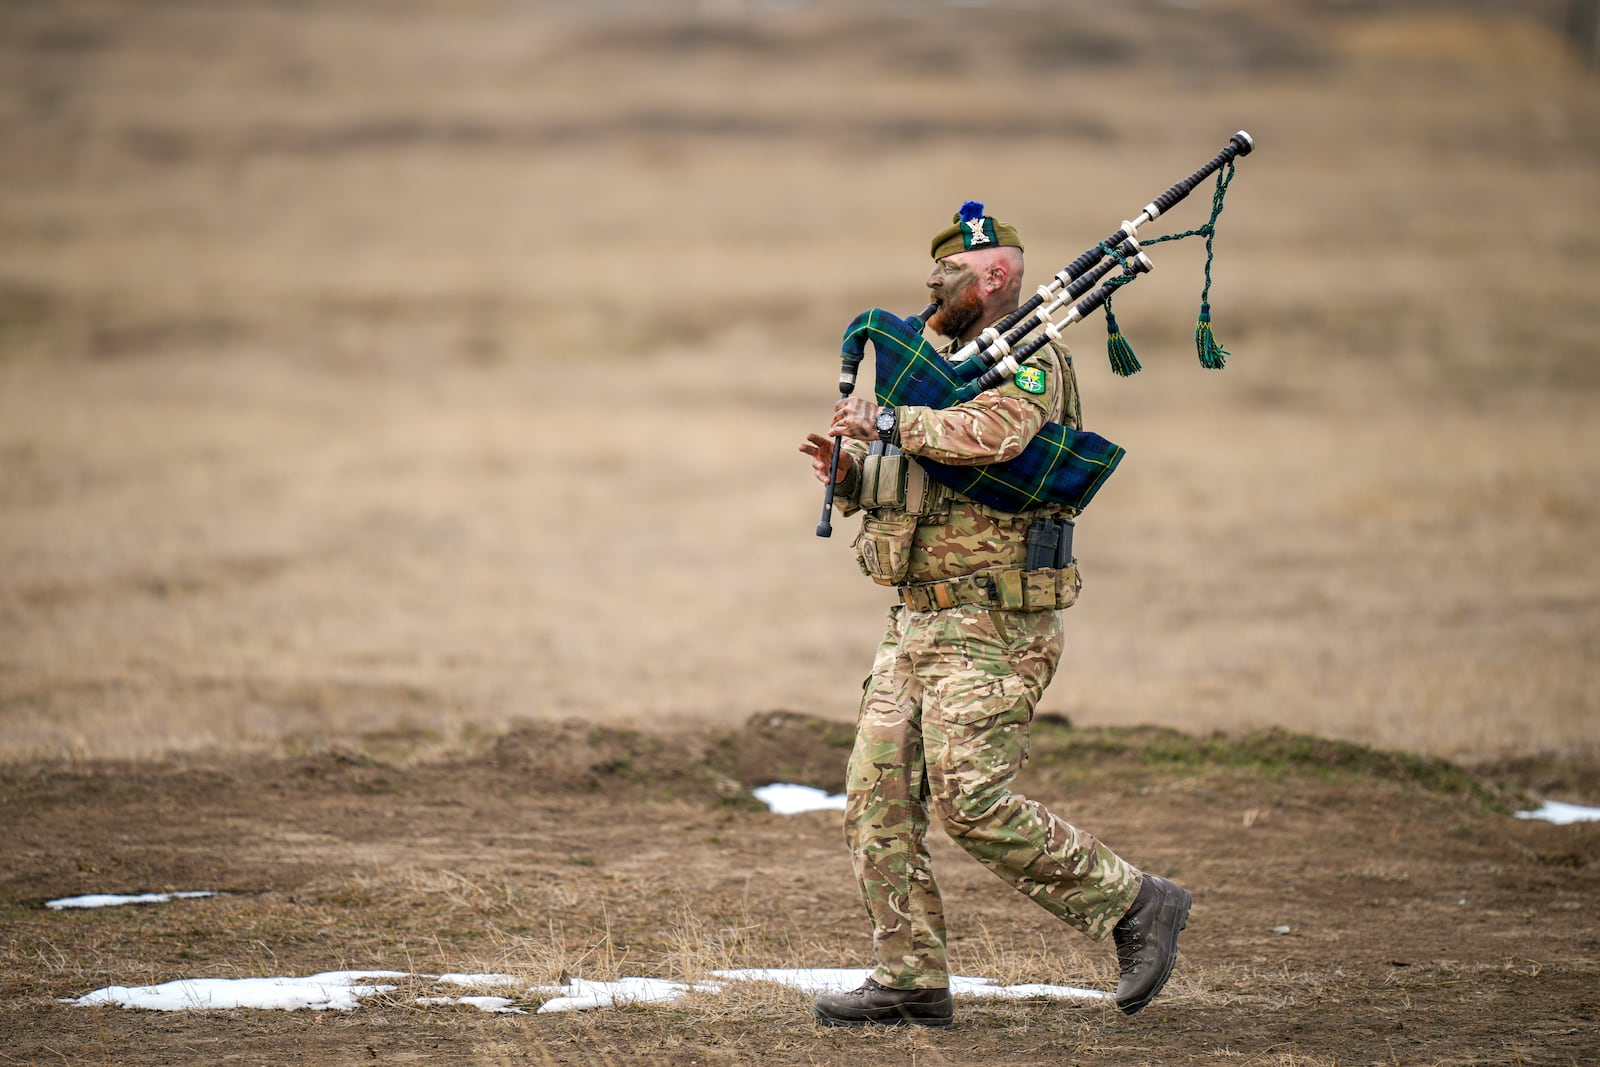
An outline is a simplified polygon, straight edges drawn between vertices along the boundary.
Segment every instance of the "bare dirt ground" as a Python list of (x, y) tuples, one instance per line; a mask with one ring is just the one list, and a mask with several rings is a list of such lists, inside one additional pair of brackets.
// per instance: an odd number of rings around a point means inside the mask
[[(1514, 821), (1509, 808), (1545, 797), (1600, 805), (1600, 421), (1599, 82), (1562, 39), (1560, 3), (590, 3), (17, 3), (0, 6), (0, 979), (0, 1062), (952, 1063), (1585, 1064), (1600, 1061), (1594, 829)], [(848, 560), (849, 521), (827, 542), (811, 536), (821, 498), (794, 446), (832, 407), (839, 330), (861, 308), (919, 308), (927, 236), (969, 196), (1019, 225), (1041, 279), (1212, 154), (1240, 127), (1256, 135), (1219, 223), (1211, 304), (1229, 369), (1200, 371), (1191, 346), (1203, 252), (1169, 244), (1116, 310), (1147, 370), (1124, 381), (1107, 370), (1097, 320), (1072, 332), (1089, 425), (1130, 452), (1077, 531), (1086, 584), (1024, 786), (1198, 897), (1176, 986), (1135, 1021), (1083, 1006), (966, 1004), (953, 1034), (855, 1035), (815, 1030), (800, 998), (770, 989), (658, 1010), (509, 1018), (418, 1008), (402, 995), (352, 1013), (153, 1016), (58, 1003), (106, 984), (360, 968), (677, 977), (723, 966), (864, 964), (864, 930), (833, 816), (772, 817), (744, 793), (770, 777), (838, 787), (851, 714), (887, 600)], [(1110, 985), (1110, 951), (1079, 943), (942, 845), (959, 962), (973, 973)], [(47, 897), (165, 888), (232, 891), (172, 908), (46, 913)], [(1170, 214), (1171, 231), (1204, 220), (1204, 190)]]
[[(1197, 904), (1171, 991), (1132, 1021), (1099, 1004), (963, 1002), (952, 1033), (860, 1035), (814, 1027), (803, 995), (776, 989), (581, 1015), (480, 1016), (474, 1009), (417, 1008), (407, 988), (347, 1015), (242, 1011), (167, 1015), (55, 1003), (109, 984), (379, 967), (427, 974), (508, 969), (534, 983), (638, 975), (698, 980), (717, 967), (862, 965), (868, 947), (834, 813), (785, 817), (758, 810), (731, 783), (794, 777), (836, 787), (846, 727), (804, 717), (767, 715), (721, 735), (651, 736), (569, 722), (519, 730), (478, 760), (405, 769), (347, 756), (13, 769), (4, 776), (4, 983), (8, 1037), (0, 1062), (401, 1062), (691, 1064), (1019, 1063), (1580, 1064), (1593, 1062), (1600, 1022), (1600, 938), (1591, 913), (1600, 877), (1600, 826), (1559, 827), (1509, 818), (1518, 790), (1476, 780), (1451, 766), (1283, 734), (1201, 742), (1173, 732), (1038, 728), (1029, 790), (1197, 891)], [(940, 841), (939, 860), (961, 973), (1110, 988), (1116, 979), (1110, 949), (1081, 940)], [(113, 885), (228, 890), (222, 898), (92, 912), (44, 911), (44, 897)]]

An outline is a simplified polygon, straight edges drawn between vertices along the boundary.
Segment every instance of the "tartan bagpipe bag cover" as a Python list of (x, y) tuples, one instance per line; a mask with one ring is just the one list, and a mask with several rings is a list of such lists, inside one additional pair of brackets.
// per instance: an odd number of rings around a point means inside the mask
[[(1047, 423), (1019, 455), (1005, 462), (979, 466), (954, 466), (917, 457), (917, 462), (936, 481), (990, 507), (1013, 514), (1055, 504), (1083, 510), (1123, 457), (1124, 449), (1094, 433), (1071, 429), (1058, 423)], [(866, 341), (872, 341), (875, 354), (875, 394), (878, 404), (944, 409), (976, 395), (971, 383), (922, 337), (922, 324), (915, 317), (904, 319), (882, 309), (872, 309), (857, 316), (846, 330), (842, 346), (843, 358), (859, 363), (864, 358)]]

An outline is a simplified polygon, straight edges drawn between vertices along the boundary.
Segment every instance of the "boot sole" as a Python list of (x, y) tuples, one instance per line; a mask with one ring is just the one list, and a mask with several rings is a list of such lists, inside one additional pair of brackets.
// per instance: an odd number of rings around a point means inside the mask
[(854, 1019), (832, 1016), (814, 1008), (813, 1016), (820, 1025), (835, 1027), (902, 1026), (913, 1025), (934, 1028), (949, 1028), (953, 1026), (953, 1017), (924, 1017), (898, 1012), (892, 1017)]
[(1181, 895), (1178, 906), (1177, 923), (1166, 956), (1166, 964), (1160, 977), (1148, 994), (1139, 1000), (1125, 1005), (1118, 1005), (1121, 1011), (1130, 1016), (1138, 1012), (1152, 1001), (1160, 992), (1168, 980), (1176, 963), (1178, 934), (1185, 929), (1192, 902), (1192, 895), (1179, 887), (1178, 891)]

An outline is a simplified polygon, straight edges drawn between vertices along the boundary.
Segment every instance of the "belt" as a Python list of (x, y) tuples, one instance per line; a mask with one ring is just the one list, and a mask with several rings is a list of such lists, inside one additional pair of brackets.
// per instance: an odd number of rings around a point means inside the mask
[(980, 572), (941, 581), (905, 584), (897, 587), (902, 603), (914, 611), (933, 611), (968, 605), (1005, 610), (1022, 611), (1060, 610), (1075, 602), (1080, 585), (1076, 566), (1063, 568), (1007, 569)]

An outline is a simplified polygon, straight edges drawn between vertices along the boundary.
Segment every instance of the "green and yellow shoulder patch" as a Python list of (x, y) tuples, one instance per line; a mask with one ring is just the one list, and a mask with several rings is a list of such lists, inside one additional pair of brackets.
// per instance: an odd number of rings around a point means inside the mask
[(1017, 387), (1030, 394), (1042, 394), (1046, 392), (1046, 373), (1044, 369), (1037, 367), (1025, 366), (1018, 369), (1014, 380)]

